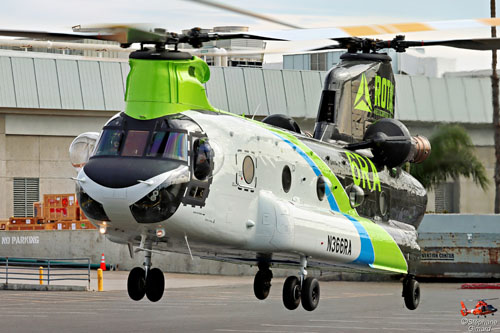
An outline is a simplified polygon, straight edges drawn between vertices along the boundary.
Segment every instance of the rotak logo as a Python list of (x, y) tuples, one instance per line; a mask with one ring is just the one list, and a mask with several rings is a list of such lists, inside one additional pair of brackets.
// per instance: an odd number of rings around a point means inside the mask
[(377, 75), (374, 77), (374, 104), (372, 108), (372, 99), (371, 97), (367, 79), (365, 74), (363, 72), (354, 103), (354, 109), (368, 112), (372, 112), (377, 115), (383, 117), (392, 118), (394, 105), (393, 106), (394, 94), (394, 85), (390, 80)]

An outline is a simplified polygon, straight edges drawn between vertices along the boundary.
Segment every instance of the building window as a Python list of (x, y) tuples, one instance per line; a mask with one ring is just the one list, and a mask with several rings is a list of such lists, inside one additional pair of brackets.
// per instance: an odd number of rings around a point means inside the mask
[(453, 182), (449, 182), (441, 184), (435, 188), (435, 213), (460, 213), (460, 183), (457, 181)]
[(328, 70), (327, 63), (326, 64), (327, 57), (327, 53), (312, 53), (314, 54), (310, 54), (310, 58), (311, 70), (325, 71)]
[(39, 178), (14, 178), (13, 183), (14, 213), (14, 217), (33, 217), (33, 203), (39, 201)]

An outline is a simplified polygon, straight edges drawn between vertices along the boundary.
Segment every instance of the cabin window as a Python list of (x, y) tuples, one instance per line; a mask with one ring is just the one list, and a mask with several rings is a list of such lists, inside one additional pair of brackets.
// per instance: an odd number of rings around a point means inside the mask
[(323, 200), (325, 196), (327, 183), (324, 176), (320, 176), (319, 178), (318, 176), (316, 187), (318, 199), (321, 201)]
[(379, 211), (382, 217), (384, 217), (386, 216), (388, 212), (389, 202), (389, 198), (385, 191), (381, 191), (379, 195)]
[(251, 184), (253, 181), (255, 173), (255, 166), (253, 160), (250, 156), (246, 156), (243, 161), (243, 175), (244, 179), (247, 184)]
[(285, 165), (282, 172), (282, 186), (285, 193), (288, 193), (291, 187), (292, 180), (290, 168), (286, 165)]

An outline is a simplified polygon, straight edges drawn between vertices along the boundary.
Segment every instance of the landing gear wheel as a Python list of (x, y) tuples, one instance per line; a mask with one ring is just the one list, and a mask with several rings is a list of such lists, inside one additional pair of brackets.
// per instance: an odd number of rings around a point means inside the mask
[(403, 295), (406, 307), (410, 310), (414, 310), (418, 307), (420, 299), (420, 290), (419, 283), (413, 278), (409, 278), (403, 282)]
[(304, 280), (302, 287), (301, 294), (301, 299), (303, 308), (308, 311), (312, 311), (315, 310), (319, 303), (320, 297), (320, 288), (318, 280), (311, 277), (309, 277)]
[(267, 298), (269, 294), (271, 286), (272, 272), (269, 270), (259, 270), (255, 275), (253, 287), (255, 296), (260, 300), (263, 300)]
[(152, 302), (156, 302), (160, 300), (163, 296), (165, 285), (165, 281), (164, 276), (161, 270), (157, 268), (153, 268), (148, 272), (146, 280), (146, 295), (148, 299)]
[(289, 276), (285, 281), (283, 288), (283, 294), (282, 296), (284, 305), (287, 309), (291, 310), (295, 310), (299, 306), (301, 299), (301, 290), (300, 283), (299, 279), (295, 276)]
[(129, 296), (132, 300), (138, 301), (142, 299), (146, 293), (146, 289), (145, 270), (140, 267), (135, 267), (130, 271), (127, 282), (127, 289)]

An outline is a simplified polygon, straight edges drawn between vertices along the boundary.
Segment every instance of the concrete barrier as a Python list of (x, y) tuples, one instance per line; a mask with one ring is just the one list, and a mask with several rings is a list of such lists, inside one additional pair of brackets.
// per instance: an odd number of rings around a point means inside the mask
[[(108, 240), (96, 230), (71, 230), (43, 231), (0, 231), (0, 257), (20, 257), (73, 258), (89, 257), (92, 264), (100, 264), (101, 253), (105, 253), (106, 264), (115, 266), (119, 270), (130, 270), (134, 267), (143, 265), (144, 253), (136, 253), (134, 259), (130, 258), (128, 246), (115, 243)], [(254, 275), (257, 270), (255, 266), (233, 264), (201, 259), (196, 257), (192, 259), (188, 255), (172, 253), (153, 254), (153, 265), (166, 272), (226, 275)], [(297, 270), (274, 269), (275, 276), (283, 276), (297, 273)]]

